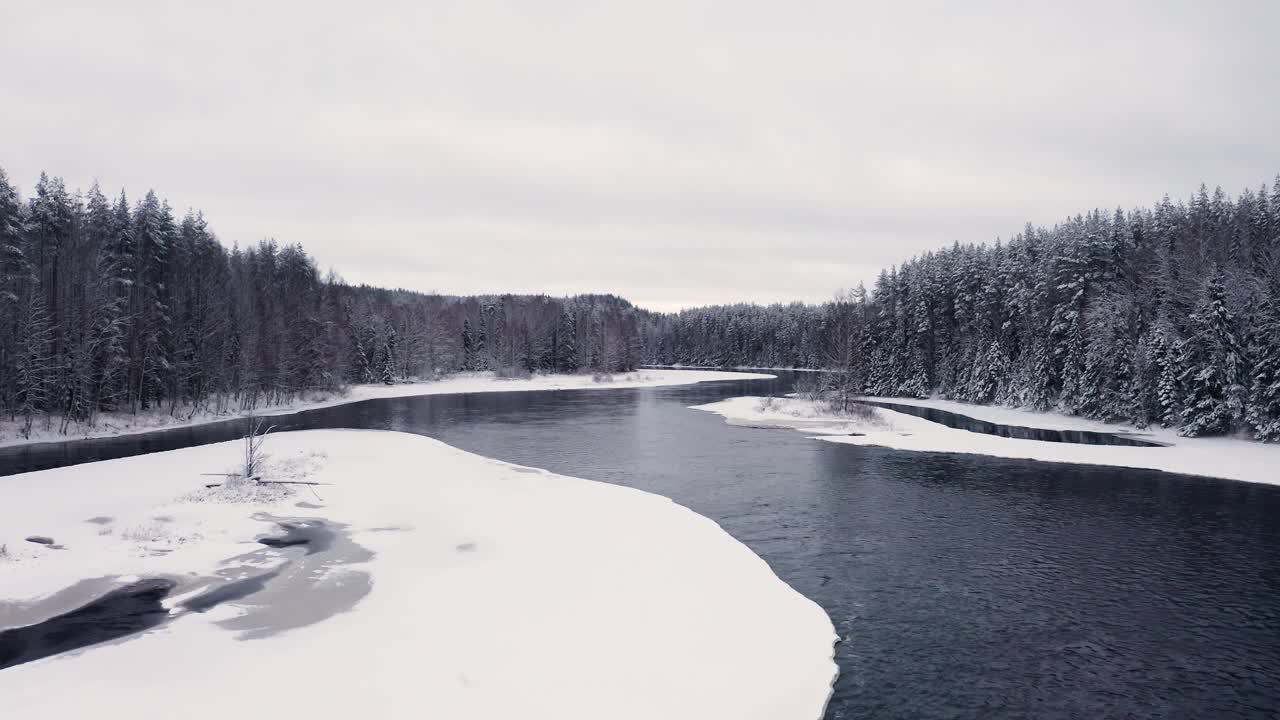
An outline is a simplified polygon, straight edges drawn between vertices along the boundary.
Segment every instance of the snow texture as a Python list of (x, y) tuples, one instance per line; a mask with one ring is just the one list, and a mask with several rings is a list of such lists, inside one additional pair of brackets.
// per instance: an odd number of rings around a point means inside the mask
[[(234, 465), (242, 446), (226, 443), (0, 478), (0, 542), (20, 554), (0, 564), (0, 628), (38, 622), (139, 577), (170, 576), (180, 582), (170, 598), (171, 622), (142, 635), (0, 670), (0, 718), (136, 718), (140, 702), (189, 718), (270, 717), (341, 718), (696, 718), (820, 718), (834, 680), (833, 626), (823, 610), (779, 580), (762, 560), (711, 521), (660, 496), (486, 459), (423, 437), (392, 432), (323, 430), (272, 435), (266, 447), (273, 460), (265, 475), (331, 484), (295, 487), (287, 496), (248, 497), (207, 492), (205, 475)], [(213, 578), (240, 582), (288, 563), (308, 563), (305, 547), (263, 548), (254, 539), (279, 533), (280, 515), (303, 525), (322, 521), (346, 534), (346, 564), (313, 563), (266, 580), (264, 590), (200, 612), (182, 609)], [(53, 550), (20, 541), (34, 532), (54, 536), (66, 549)]]
[(1059, 430), (1082, 430), (1128, 434), (1160, 443), (1165, 447), (1104, 446), (1014, 439), (950, 428), (915, 416), (874, 407), (869, 420), (833, 414), (814, 401), (795, 398), (739, 397), (692, 408), (720, 414), (733, 424), (767, 427), (787, 427), (814, 434), (816, 439), (846, 444), (887, 447), (899, 450), (975, 454), (1053, 462), (1126, 467), (1280, 485), (1280, 446), (1235, 438), (1186, 438), (1169, 429), (1139, 431), (1129, 426), (1117, 426), (1064, 415), (929, 399), (875, 398), (890, 402), (942, 409), (992, 423)]

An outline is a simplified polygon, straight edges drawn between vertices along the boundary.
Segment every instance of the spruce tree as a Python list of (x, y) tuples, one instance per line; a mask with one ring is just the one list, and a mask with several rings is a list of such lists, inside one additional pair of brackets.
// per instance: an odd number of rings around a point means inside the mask
[(461, 335), (461, 340), (463, 355), (462, 369), (465, 371), (473, 371), (477, 369), (476, 350), (476, 341), (469, 319), (464, 318)]
[(574, 373), (578, 371), (580, 366), (577, 344), (577, 324), (575, 316), (567, 309), (560, 314), (558, 322), (557, 335), (559, 343), (558, 364), (554, 371), (564, 373)]
[(1259, 313), (1259, 323), (1252, 337), (1251, 346), (1255, 359), (1248, 400), (1247, 419), (1256, 439), (1271, 442), (1280, 442), (1280, 303), (1273, 297)]
[(1188, 437), (1232, 432), (1243, 413), (1243, 387), (1240, 383), (1241, 349), (1235, 333), (1234, 317), (1226, 304), (1226, 294), (1220, 275), (1215, 274), (1206, 284), (1201, 304), (1191, 316), (1192, 334), (1181, 343), (1178, 356), (1183, 373), (1178, 377), (1185, 394), (1180, 418), (1182, 423), (1181, 432)]

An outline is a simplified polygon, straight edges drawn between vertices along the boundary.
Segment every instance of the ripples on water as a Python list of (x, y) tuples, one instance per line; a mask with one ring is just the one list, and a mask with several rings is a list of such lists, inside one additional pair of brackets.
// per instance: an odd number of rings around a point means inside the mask
[[(817, 442), (792, 431), (736, 427), (709, 413), (685, 410), (686, 406), (789, 387), (787, 377), (776, 383), (746, 382), (657, 389), (473, 395), (382, 400), (304, 413), (290, 420), (290, 427), (369, 427), (421, 432), (482, 455), (662, 493), (712, 518), (766, 559), (782, 579), (826, 608), (843, 640), (836, 653), (841, 672), (828, 718), (1275, 718), (1280, 711), (1280, 488), (1116, 468), (1058, 465), (977, 456), (911, 453)], [(185, 435), (183, 442), (224, 440), (217, 428)]]

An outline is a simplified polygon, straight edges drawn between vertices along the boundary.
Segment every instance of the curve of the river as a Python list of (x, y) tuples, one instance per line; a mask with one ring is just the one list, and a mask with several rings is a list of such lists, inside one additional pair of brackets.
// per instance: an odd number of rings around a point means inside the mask
[[(650, 389), (497, 393), (386, 399), (303, 412), (275, 419), (281, 430), (330, 427), (394, 429), (428, 435), (480, 455), (661, 493), (715, 520), (764, 558), (784, 580), (825, 607), (843, 640), (836, 651), (841, 672), (827, 718), (1274, 718), (1280, 706), (1280, 488), (1128, 469), (1059, 465), (967, 455), (912, 453), (818, 442), (791, 431), (730, 426), (717, 416), (685, 409), (733, 396), (788, 391), (792, 378), (783, 372), (777, 381), (740, 381)], [(0, 450), (0, 469), (8, 473), (236, 438), (243, 425), (231, 422), (129, 437)]]

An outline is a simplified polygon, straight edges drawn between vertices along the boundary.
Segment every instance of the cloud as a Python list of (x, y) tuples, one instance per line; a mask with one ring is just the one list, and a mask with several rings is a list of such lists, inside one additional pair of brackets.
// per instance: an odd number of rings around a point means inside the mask
[(1, 165), (28, 188), (41, 170), (138, 194), (154, 186), (179, 207), (202, 207), (224, 241), (246, 243), (268, 236), (299, 243), (348, 279), (457, 293), (495, 291), (615, 291), (654, 308), (740, 300), (824, 299), (913, 254), (957, 241), (984, 242), (1091, 208), (1149, 204), (1166, 192), (1185, 196), (1203, 180), (1237, 192), (1280, 171), (1280, 115), (1269, 36), (1280, 17), (1274, 2), (981, 3), (582, 2), (350, 3), (48, 3), (17, 0), (0, 23), (0, 61), (9, 71), (0, 94)]

